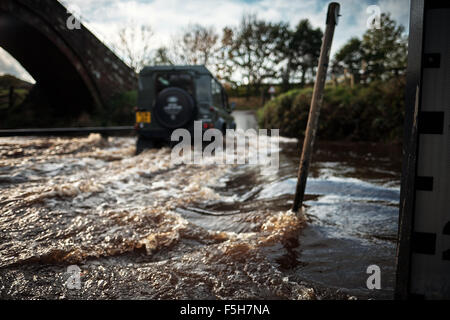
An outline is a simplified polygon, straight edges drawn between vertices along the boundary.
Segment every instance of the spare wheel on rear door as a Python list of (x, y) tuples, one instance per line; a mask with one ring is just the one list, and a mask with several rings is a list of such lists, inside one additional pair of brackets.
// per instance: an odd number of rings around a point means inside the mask
[(183, 127), (193, 120), (196, 112), (194, 100), (189, 93), (182, 89), (175, 87), (170, 87), (163, 90), (158, 94), (153, 112), (156, 119), (164, 126), (171, 129)]

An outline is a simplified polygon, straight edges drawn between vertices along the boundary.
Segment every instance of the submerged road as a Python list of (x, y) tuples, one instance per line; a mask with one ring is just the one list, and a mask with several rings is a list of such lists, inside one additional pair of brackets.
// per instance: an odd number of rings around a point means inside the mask
[[(149, 150), (135, 157), (134, 152), (135, 137), (113, 137), (103, 138), (98, 134), (80, 138), (21, 137), (0, 139), (0, 299), (62, 298), (119, 299), (300, 299), (357, 297), (362, 298), (390, 298), (392, 286), (400, 175), (397, 149), (392, 146), (344, 143), (321, 143), (315, 155), (307, 188), (306, 215), (301, 221), (288, 211), (292, 204), (299, 148), (295, 139), (281, 138), (280, 169), (258, 165), (217, 165), (211, 162), (200, 165), (178, 165), (171, 163), (169, 148)], [(369, 264), (378, 264), (382, 271), (382, 291), (370, 291), (365, 287), (366, 269)], [(253, 113), (235, 111), (238, 128), (244, 129), (257, 127)], [(81, 273), (80, 289), (67, 288), (68, 266), (77, 266)]]

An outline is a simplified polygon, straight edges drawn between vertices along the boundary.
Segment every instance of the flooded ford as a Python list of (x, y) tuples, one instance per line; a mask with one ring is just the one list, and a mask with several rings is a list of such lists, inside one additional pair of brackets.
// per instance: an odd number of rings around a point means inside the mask
[[(304, 213), (298, 218), (291, 210), (301, 146), (296, 139), (279, 138), (279, 169), (259, 165), (241, 164), (173, 164), (169, 147), (147, 150), (135, 156), (135, 137), (104, 137), (92, 133), (89, 137), (66, 138), (0, 138), (0, 298), (5, 299), (345, 299), (384, 299), (393, 297), (400, 175), (401, 148), (395, 145), (342, 142), (319, 142), (314, 155), (307, 186)], [(381, 271), (381, 290), (368, 290), (366, 283), (369, 265), (378, 265)], [(245, 112), (235, 112), (237, 126), (243, 128), (256, 127), (253, 115)], [(78, 271), (79, 279), (78, 288), (66, 285), (73, 275), (70, 270)]]

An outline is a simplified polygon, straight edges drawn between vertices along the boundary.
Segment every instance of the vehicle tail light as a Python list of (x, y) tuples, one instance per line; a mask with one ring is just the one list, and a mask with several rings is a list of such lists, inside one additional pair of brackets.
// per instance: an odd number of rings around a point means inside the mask
[(206, 129), (210, 128), (214, 128), (214, 124), (212, 123), (203, 123), (203, 128)]

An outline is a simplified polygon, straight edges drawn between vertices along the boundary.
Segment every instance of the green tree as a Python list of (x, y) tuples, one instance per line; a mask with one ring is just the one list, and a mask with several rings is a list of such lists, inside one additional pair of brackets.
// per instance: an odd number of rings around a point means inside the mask
[(334, 76), (344, 75), (348, 72), (353, 76), (355, 83), (360, 83), (360, 74), (362, 67), (363, 53), (361, 47), (361, 40), (355, 37), (353, 37), (340, 49), (336, 53), (333, 60), (332, 67), (332, 72)]
[(261, 86), (264, 80), (277, 77), (280, 63), (284, 60), (284, 54), (280, 49), (281, 45), (279, 43), (283, 38), (283, 34), (288, 26), (283, 23), (272, 23), (257, 19), (256, 15), (244, 15), (238, 28), (235, 30), (232, 45), (229, 56), (234, 65), (238, 68), (247, 83), (247, 97), (250, 97), (250, 89), (252, 86), (259, 95)]
[(298, 24), (294, 30), (289, 32), (289, 38), (285, 53), (287, 60), (287, 64), (285, 70), (285, 81), (289, 81), (292, 77), (296, 78), (300, 72), (300, 81), (302, 86), (304, 86), (309, 72), (312, 77), (314, 76), (314, 71), (319, 59), (323, 33), (321, 29), (312, 27), (308, 19), (303, 19)]
[(390, 14), (383, 13), (380, 18), (380, 29), (372, 28), (367, 30), (363, 36), (361, 45), (363, 64), (363, 76), (367, 82), (379, 79), (384, 80), (388, 79), (393, 76), (397, 76), (404, 73), (406, 69), (407, 57), (407, 40), (404, 31), (404, 27), (396, 23), (390, 16)]

